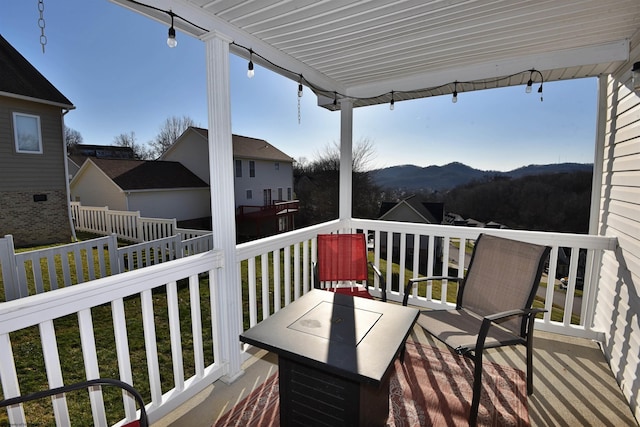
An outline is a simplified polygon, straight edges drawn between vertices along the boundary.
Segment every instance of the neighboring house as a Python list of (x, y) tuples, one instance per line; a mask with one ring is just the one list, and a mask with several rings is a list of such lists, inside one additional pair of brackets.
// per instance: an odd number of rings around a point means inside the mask
[[(293, 159), (264, 140), (236, 135), (232, 135), (234, 166), (234, 193), (236, 212), (236, 223), (239, 235), (252, 236), (263, 236), (294, 229), (294, 216), (298, 209), (298, 203), (293, 201)], [(208, 130), (190, 126), (159, 159), (179, 162), (207, 183), (210, 182), (209, 169)]]
[[(445, 219), (444, 204), (439, 202), (431, 202), (421, 201), (413, 195), (398, 202), (382, 202), (379, 214), (379, 220), (442, 225)], [(429, 242), (427, 236), (420, 236), (420, 255), (421, 259), (426, 259)], [(414, 243), (413, 238), (407, 238), (405, 246), (408, 255), (406, 256), (407, 263), (412, 263), (414, 248)], [(393, 235), (393, 245), (394, 249), (393, 258), (395, 262), (399, 262), (400, 254), (400, 242), (399, 235)], [(442, 242), (442, 238), (436, 237), (434, 240), (434, 248), (437, 259), (441, 260), (443, 251)], [(386, 239), (381, 239), (381, 254), (386, 254)], [(420, 263), (423, 269), (426, 263)], [(426, 271), (420, 271), (421, 274), (426, 274)], [(407, 268), (412, 268), (412, 265), (407, 265)], [(436, 274), (441, 274), (441, 272), (436, 272)]]
[(68, 164), (68, 168), (69, 180), (71, 180), (79, 170), (86, 159), (90, 157), (112, 159), (135, 159), (135, 153), (131, 147), (111, 146), (81, 144), (77, 144), (68, 148), (68, 156), (67, 160)]
[(0, 35), (0, 237), (11, 233), (17, 246), (22, 246), (70, 241), (72, 233), (70, 220), (65, 148), (63, 136), (64, 114), (76, 107)]
[(210, 216), (210, 193), (209, 186), (180, 163), (168, 161), (151, 161), (120, 159), (105, 159), (89, 157), (83, 164), (78, 172), (71, 181), (70, 186), (72, 200), (81, 202), (85, 206), (107, 206), (112, 210), (138, 211), (144, 217), (176, 219), (180, 221)]

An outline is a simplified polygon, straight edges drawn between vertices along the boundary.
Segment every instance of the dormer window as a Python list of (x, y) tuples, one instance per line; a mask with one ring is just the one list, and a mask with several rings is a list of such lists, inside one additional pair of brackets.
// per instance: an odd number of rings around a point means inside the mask
[(14, 112), (13, 116), (14, 136), (16, 152), (21, 153), (40, 154), (43, 152), (40, 122), (40, 116)]

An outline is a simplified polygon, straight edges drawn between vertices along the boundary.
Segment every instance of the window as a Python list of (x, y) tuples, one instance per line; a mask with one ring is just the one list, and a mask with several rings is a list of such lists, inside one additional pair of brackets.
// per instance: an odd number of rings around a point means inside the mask
[(252, 190), (246, 190), (246, 198), (247, 200), (251, 200), (252, 198)]
[(279, 170), (279, 162), (277, 162), (273, 165), (275, 166), (275, 170)]
[(42, 140), (40, 126), (40, 117), (32, 115), (19, 113), (13, 113), (14, 134), (16, 151), (19, 153), (28, 153), (39, 154), (43, 152), (42, 145)]
[(282, 188), (278, 188), (278, 200), (282, 201), (283, 199), (283, 190)]
[(249, 161), (249, 171), (250, 177), (255, 177), (255, 161)]
[(289, 186), (289, 188), (287, 188), (287, 200), (292, 200), (292, 190)]
[(271, 189), (264, 189), (263, 191), (263, 195), (264, 201), (263, 206), (269, 206), (272, 204), (272, 200)]
[(242, 177), (242, 161), (240, 160), (235, 160), (235, 176), (238, 178)]

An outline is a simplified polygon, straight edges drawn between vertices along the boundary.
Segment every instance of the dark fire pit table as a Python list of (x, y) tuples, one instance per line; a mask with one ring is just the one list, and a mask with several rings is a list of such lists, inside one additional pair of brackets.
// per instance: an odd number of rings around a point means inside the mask
[(320, 290), (313, 290), (240, 335), (241, 341), (278, 354), (279, 361), (280, 425), (381, 426), (386, 424), (389, 411), (389, 381), (394, 362), (419, 315), (418, 309)]

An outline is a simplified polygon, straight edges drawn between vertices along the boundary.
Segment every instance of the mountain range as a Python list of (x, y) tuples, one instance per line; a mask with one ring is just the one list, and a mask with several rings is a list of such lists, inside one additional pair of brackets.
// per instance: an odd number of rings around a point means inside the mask
[(518, 168), (507, 172), (478, 170), (458, 162), (454, 162), (443, 166), (431, 166), (423, 167), (412, 165), (403, 165), (384, 168), (371, 171), (371, 176), (375, 184), (383, 188), (399, 189), (406, 191), (421, 192), (444, 191), (475, 181), (479, 181), (494, 177), (518, 178), (529, 175), (537, 175), (555, 173), (568, 173), (580, 171), (593, 171), (593, 164), (569, 163), (563, 163), (543, 165), (531, 165)]

